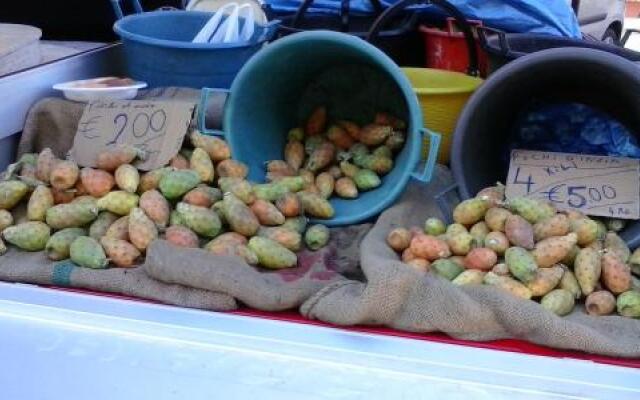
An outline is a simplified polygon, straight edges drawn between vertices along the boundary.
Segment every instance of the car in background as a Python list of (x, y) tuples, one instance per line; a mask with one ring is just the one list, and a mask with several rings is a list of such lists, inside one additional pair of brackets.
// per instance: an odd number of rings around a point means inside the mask
[(597, 40), (600, 40), (612, 44), (619, 44), (622, 36), (626, 2), (623, 0), (568, 0), (576, 12), (578, 20), (582, 33)]

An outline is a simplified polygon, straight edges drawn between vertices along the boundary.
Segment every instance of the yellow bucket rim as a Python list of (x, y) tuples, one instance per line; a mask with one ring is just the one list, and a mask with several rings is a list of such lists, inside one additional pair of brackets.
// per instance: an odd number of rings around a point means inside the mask
[[(437, 94), (449, 94), (470, 93), (476, 90), (478, 86), (484, 82), (483, 79), (456, 72), (444, 70), (428, 68), (406, 68), (401, 68), (401, 69), (410, 82), (415, 93), (418, 94), (430, 95)], [(438, 76), (439, 78), (446, 77), (451, 78), (455, 83), (448, 87), (416, 87), (412, 79), (417, 75)]]

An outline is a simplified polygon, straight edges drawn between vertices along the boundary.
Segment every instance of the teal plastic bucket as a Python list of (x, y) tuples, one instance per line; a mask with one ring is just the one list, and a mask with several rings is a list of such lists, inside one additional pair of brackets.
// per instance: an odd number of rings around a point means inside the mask
[[(420, 105), (410, 83), (396, 64), (381, 51), (361, 39), (346, 34), (327, 31), (310, 31), (291, 35), (270, 44), (248, 61), (236, 76), (225, 104), (222, 132), (209, 130), (204, 127), (204, 112), (200, 115), (199, 129), (208, 134), (224, 135), (230, 145), (233, 158), (246, 163), (250, 169), (249, 179), (261, 183), (265, 178), (265, 161), (282, 158), (288, 130), (301, 124), (316, 106), (326, 106), (330, 119), (349, 119), (361, 124), (370, 123), (377, 111), (391, 112), (406, 121), (408, 126), (406, 143), (395, 159), (395, 165), (391, 172), (382, 178), (381, 186), (372, 191), (362, 192), (358, 198), (349, 200), (332, 197), (331, 202), (336, 212), (333, 219), (316, 221), (332, 226), (354, 224), (368, 220), (377, 215), (394, 202), (412, 177), (424, 182), (430, 181), (439, 145), (439, 135), (424, 131)], [(431, 135), (431, 147), (426, 161), (420, 162), (421, 146), (425, 134)], [(215, 89), (203, 90), (201, 110), (205, 109), (209, 93)]]

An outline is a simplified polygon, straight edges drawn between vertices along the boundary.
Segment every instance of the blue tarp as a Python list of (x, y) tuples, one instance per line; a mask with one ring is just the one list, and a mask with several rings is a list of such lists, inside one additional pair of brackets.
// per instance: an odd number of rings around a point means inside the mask
[[(569, 0), (449, 0), (449, 2), (458, 8), (468, 19), (482, 20), (485, 25), (508, 32), (519, 33), (538, 33), (577, 38), (581, 37), (579, 26)], [(308, 12), (316, 12), (339, 13), (341, 0), (315, 0)], [(265, 0), (276, 12), (280, 13), (296, 11), (303, 0)], [(350, 5), (352, 11), (360, 15), (372, 13), (373, 8), (368, 0), (351, 0)], [(425, 6), (424, 9), (426, 13), (440, 14), (439, 8), (432, 6)], [(395, 1), (381, 0), (382, 4), (386, 6), (395, 3)]]

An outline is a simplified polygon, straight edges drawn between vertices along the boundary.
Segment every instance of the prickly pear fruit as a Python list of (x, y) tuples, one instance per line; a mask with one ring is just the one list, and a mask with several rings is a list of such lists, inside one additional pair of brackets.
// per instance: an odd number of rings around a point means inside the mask
[(139, 202), (139, 206), (145, 213), (156, 225), (158, 229), (163, 230), (168, 225), (170, 216), (171, 208), (169, 202), (164, 198), (160, 192), (154, 189), (144, 192), (140, 197)]
[(111, 191), (115, 183), (114, 177), (108, 172), (87, 167), (80, 170), (80, 180), (87, 193), (88, 194), (95, 197), (102, 197)]
[(170, 200), (177, 199), (181, 197), (200, 183), (200, 178), (197, 172), (190, 170), (177, 170), (175, 171), (171, 171), (162, 176), (159, 182), (159, 189), (166, 198)]
[(180, 214), (185, 226), (186, 226), (198, 234), (207, 237), (216, 237), (220, 232), (222, 223), (217, 213), (211, 209), (197, 206), (193, 206), (186, 203), (178, 203), (176, 209)]
[(451, 251), (455, 255), (464, 256), (468, 254), (474, 246), (474, 240), (473, 236), (469, 233), (465, 231), (453, 234), (447, 233), (446, 241)]
[(497, 254), (493, 250), (486, 248), (473, 248), (466, 256), (464, 260), (464, 267), (468, 269), (476, 269), (486, 271), (491, 270), (493, 266), (497, 263)]
[(197, 206), (205, 207), (209, 208), (216, 202), (222, 199), (222, 192), (220, 189), (211, 187), (204, 185), (199, 185), (199, 186), (191, 190), (184, 195), (182, 201), (189, 204)]
[(484, 242), (485, 238), (490, 231), (488, 227), (484, 221), (480, 221), (475, 224), (469, 229), (469, 233), (473, 236), (476, 242), (477, 243), (481, 245)]
[(104, 235), (104, 236), (117, 239), (125, 240), (129, 241), (129, 235), (128, 231), (129, 221), (129, 216), (123, 216), (119, 218), (108, 227)]
[(479, 191), (475, 197), (480, 198), (488, 202), (490, 207), (495, 207), (503, 204), (505, 196), (505, 186), (499, 183), (495, 186), (487, 187)]
[(461, 272), (456, 278), (452, 280), (452, 284), (460, 286), (467, 285), (478, 285), (483, 283), (485, 272), (477, 269), (471, 269)]
[(544, 308), (550, 311), (559, 316), (564, 316), (570, 313), (573, 309), (575, 305), (575, 300), (573, 296), (569, 291), (562, 289), (556, 289), (551, 291), (542, 297), (540, 304)]
[(335, 155), (335, 147), (332, 143), (328, 142), (322, 143), (310, 154), (305, 168), (312, 172), (316, 172), (323, 169), (329, 165), (334, 159)]
[(5, 210), (0, 210), (0, 233), (6, 228), (12, 225), (13, 225), (14, 220), (12, 215), (9, 211)]
[(49, 180), (52, 186), (53, 187), (62, 190), (73, 188), (79, 176), (79, 169), (77, 164), (72, 161), (65, 160), (57, 162), (51, 170)]
[(556, 214), (556, 211), (554, 207), (547, 203), (539, 200), (525, 197), (516, 197), (509, 200), (508, 205), (511, 210), (525, 219), (532, 224), (539, 222)]
[(53, 153), (50, 148), (44, 148), (39, 154), (36, 163), (36, 175), (37, 179), (45, 183), (49, 183), (50, 174), (55, 164), (59, 161)]
[(557, 265), (549, 268), (542, 268), (538, 269), (533, 280), (527, 283), (526, 286), (531, 290), (533, 298), (545, 295), (558, 286), (564, 273), (564, 269), (561, 266)]
[(233, 194), (242, 201), (246, 204), (251, 204), (256, 200), (256, 196), (254, 192), (254, 189), (249, 182), (242, 178), (230, 177), (221, 177), (218, 181), (220, 187), (223, 193), (229, 192)]
[(47, 253), (47, 257), (52, 260), (61, 260), (69, 258), (71, 244), (77, 237), (86, 236), (86, 231), (81, 228), (65, 228), (51, 235), (46, 244), (45, 249)]
[(574, 232), (567, 235), (558, 237), (550, 237), (541, 241), (536, 244), (532, 254), (538, 266), (542, 268), (550, 267), (562, 261), (577, 243), (577, 236)]
[(585, 300), (585, 308), (588, 314), (597, 316), (608, 315), (612, 313), (615, 309), (616, 305), (616, 299), (613, 294), (607, 291), (604, 290), (591, 293)]
[(509, 242), (507, 238), (503, 233), (498, 231), (494, 231), (487, 234), (484, 240), (484, 246), (492, 250), (498, 254), (498, 255), (502, 255), (507, 250), (509, 246)]
[(169, 164), (170, 167), (177, 169), (189, 169), (190, 166), (187, 158), (181, 154), (178, 154), (172, 158)]
[(198, 236), (190, 229), (184, 226), (178, 225), (167, 227), (165, 234), (165, 239), (171, 243), (177, 246), (189, 248), (199, 248), (199, 243)]
[(302, 216), (297, 216), (299, 217), (294, 217), (286, 218), (284, 224), (280, 227), (293, 230), (301, 234), (305, 232), (307, 225), (308, 221), (306, 217)]
[(230, 159), (220, 162), (216, 167), (216, 172), (219, 177), (225, 177), (238, 178), (245, 179), (248, 174), (248, 167), (244, 164), (238, 161)]
[(275, 205), (277, 209), (281, 212), (284, 217), (296, 217), (302, 213), (302, 206), (300, 201), (297, 195), (293, 193), (286, 193), (275, 201)]
[(354, 139), (349, 135), (345, 129), (338, 125), (333, 125), (328, 128), (326, 135), (328, 140), (332, 142), (337, 148), (345, 150), (349, 149), (354, 143)]
[(337, 165), (333, 165), (327, 169), (327, 172), (336, 180), (342, 177), (343, 175), (341, 170), (339, 166)]
[(259, 262), (264, 268), (279, 269), (293, 267), (297, 265), (297, 257), (294, 253), (275, 241), (270, 239), (256, 236), (250, 239), (248, 246), (257, 256)]
[(82, 267), (97, 269), (102, 269), (107, 267), (108, 261), (105, 253), (101, 245), (95, 239), (85, 236), (80, 236), (73, 241), (70, 246), (70, 259), (76, 264)]
[(97, 208), (92, 203), (69, 203), (67, 204), (60, 204), (47, 209), (45, 218), (47, 225), (54, 229), (60, 229), (72, 227), (81, 227), (95, 220), (99, 212)]
[(376, 173), (370, 170), (366, 169), (362, 169), (357, 172), (353, 178), (353, 182), (354, 181), (358, 190), (365, 191), (373, 189), (378, 187), (381, 183), (380, 179)]
[(329, 202), (321, 196), (310, 193), (300, 192), (298, 195), (305, 211), (307, 213), (312, 216), (319, 218), (331, 218), (334, 216), (335, 212), (333, 208)]
[(521, 283), (510, 277), (496, 274), (490, 271), (485, 274), (484, 279), (484, 283), (488, 285), (494, 286), (503, 290), (517, 297), (525, 299), (530, 299), (532, 296), (531, 292), (526, 286)]
[(257, 198), (262, 199), (268, 201), (275, 201), (287, 193), (291, 193), (287, 187), (280, 185), (276, 183), (269, 183), (267, 184), (259, 184), (253, 185), (253, 192)]
[(152, 190), (158, 188), (160, 180), (167, 174), (174, 169), (169, 167), (157, 168), (159, 169), (152, 170), (146, 173), (141, 176), (139, 185), (138, 190), (140, 194), (148, 190)]
[[(380, 175), (384, 175), (388, 173), (393, 167), (393, 161), (390, 157), (379, 156), (372, 154), (363, 157), (357, 161), (357, 165), (362, 168), (371, 170)], [(356, 162), (356, 160), (353, 161)]]
[(534, 258), (526, 249), (519, 247), (510, 247), (505, 253), (505, 262), (509, 268), (510, 271), (514, 277), (526, 284), (532, 281), (535, 277), (538, 270), (538, 267)]
[(608, 231), (609, 230), (615, 232), (619, 232), (625, 228), (626, 224), (625, 220), (617, 219), (615, 219), (611, 218), (613, 219), (608, 219), (606, 223)]
[[(205, 245), (205, 249), (211, 251), (211, 248), (220, 243), (224, 243), (234, 245), (244, 245), (248, 243), (248, 241), (246, 237), (235, 232), (227, 232), (220, 235)], [(212, 252), (216, 253), (215, 251)]]
[(109, 260), (117, 266), (126, 268), (134, 265), (137, 259), (141, 256), (141, 252), (132, 244), (124, 240), (117, 239), (106, 237), (101, 237), (100, 242)]
[(190, 161), (190, 168), (195, 171), (200, 176), (200, 181), (208, 183), (213, 182), (215, 176), (215, 172), (213, 163), (208, 154), (203, 149), (199, 148), (195, 148), (191, 156)]
[(107, 171), (115, 171), (120, 165), (129, 164), (137, 157), (143, 159), (146, 157), (144, 152), (129, 145), (124, 145), (119, 147), (103, 151), (98, 156), (96, 162), (97, 168)]
[(496, 207), (488, 209), (485, 215), (485, 221), (490, 230), (494, 231), (505, 232), (505, 226), (507, 218), (512, 215), (511, 212), (503, 208)]
[(393, 153), (391, 149), (387, 146), (383, 145), (378, 147), (372, 152), (372, 155), (381, 157), (385, 157), (391, 159), (393, 158)]
[(259, 200), (254, 201), (250, 207), (253, 212), (258, 219), (261, 224), (269, 226), (282, 225), (285, 220), (285, 216), (271, 203), (261, 199), (257, 199)]
[(601, 257), (597, 250), (589, 248), (584, 248), (579, 251), (574, 262), (574, 272), (582, 291), (583, 295), (587, 296), (594, 291), (596, 285), (600, 279), (602, 267), (601, 264)]
[(518, 215), (510, 215), (505, 222), (505, 233), (511, 244), (515, 246), (522, 247), (526, 249), (534, 249), (534, 235), (533, 228), (530, 223), (520, 216)]
[(597, 241), (604, 241), (607, 233), (608, 231), (606, 226), (603, 221), (598, 220), (594, 220), (598, 226), (596, 238)]
[(264, 237), (273, 240), (288, 249), (295, 252), (299, 251), (301, 247), (302, 243), (302, 235), (295, 231), (286, 228), (278, 227), (262, 227), (257, 231), (257, 236)]
[(452, 281), (464, 271), (464, 268), (458, 264), (450, 260), (446, 259), (438, 259), (431, 264), (431, 269), (439, 275), (448, 280)]
[(315, 251), (327, 245), (330, 237), (330, 232), (328, 228), (324, 225), (320, 224), (315, 224), (308, 228), (304, 236), (305, 243), (307, 247), (311, 250)]
[(110, 212), (106, 211), (101, 211), (98, 215), (96, 219), (91, 224), (89, 228), (89, 236), (97, 240), (99, 240), (103, 236), (105, 236), (110, 226), (118, 220), (119, 216)]
[(334, 190), (336, 194), (340, 197), (348, 199), (358, 198), (358, 189), (353, 179), (345, 176), (338, 179), (335, 184)]
[(20, 181), (12, 180), (0, 182), (0, 209), (8, 210), (11, 209), (21, 201), (28, 192), (28, 186), (24, 183)]
[(128, 215), (133, 208), (137, 207), (139, 200), (139, 195), (123, 191), (113, 191), (99, 199), (96, 204), (100, 210), (106, 210), (119, 215)]
[(555, 236), (563, 236), (569, 233), (570, 227), (569, 219), (563, 214), (557, 214), (553, 216), (542, 220), (536, 223), (533, 227), (535, 240), (538, 241)]
[(411, 240), (411, 233), (407, 229), (403, 228), (396, 228), (388, 233), (386, 240), (388, 245), (394, 250), (398, 252), (402, 252), (403, 251), (410, 246)]
[(505, 263), (497, 263), (490, 271), (498, 275), (505, 276), (511, 276), (510, 271), (508, 267)]
[(602, 257), (602, 279), (604, 286), (614, 294), (619, 294), (631, 289), (631, 272), (630, 267), (615, 255), (606, 252)]
[(140, 251), (144, 252), (151, 242), (158, 238), (158, 231), (155, 224), (145, 213), (142, 209), (136, 207), (131, 210), (128, 221), (128, 233), (130, 242)]
[(316, 107), (313, 111), (306, 122), (305, 127), (305, 135), (310, 136), (320, 135), (325, 130), (327, 119), (327, 111), (325, 107)]
[(480, 198), (473, 198), (462, 201), (454, 208), (453, 215), (454, 222), (464, 225), (471, 225), (483, 219), (489, 207), (489, 203), (485, 200)]
[(405, 249), (401, 254), (401, 258), (402, 262), (407, 263), (408, 263), (412, 260), (416, 259), (417, 258), (413, 253), (411, 250), (410, 246), (409, 248)]
[(415, 270), (421, 273), (425, 273), (429, 270), (430, 266), (430, 262), (428, 260), (420, 258), (414, 258), (410, 260), (405, 263)]
[(190, 140), (194, 147), (205, 150), (213, 162), (220, 162), (231, 158), (231, 152), (229, 146), (225, 141), (214, 136), (203, 135), (194, 129), (190, 135)]
[(209, 242), (209, 243), (205, 245), (204, 249), (215, 255), (224, 256), (238, 257), (244, 260), (247, 264), (254, 265), (258, 263), (257, 255), (247, 247), (245, 238), (245, 243), (239, 243), (233, 240), (227, 240), (223, 234)]
[(283, 177), (279, 179), (275, 184), (286, 189), (291, 192), (296, 192), (300, 191), (304, 189), (306, 184), (304, 178), (300, 176), (293, 176), (289, 177)]
[(43, 185), (38, 185), (31, 195), (27, 207), (27, 219), (34, 221), (44, 221), (46, 216), (46, 211), (50, 208), (54, 206), (53, 194), (49, 188)]
[(130, 193), (134, 193), (137, 191), (140, 180), (140, 176), (138, 170), (133, 166), (129, 164), (123, 164), (116, 169), (114, 174), (116, 183), (119, 188), (125, 191)]
[(341, 161), (339, 165), (341, 171), (345, 177), (352, 178), (352, 180), (355, 176), (360, 170), (360, 168), (353, 164), (347, 161)]
[(310, 136), (312, 137), (307, 137), (304, 142), (304, 149), (306, 154), (309, 155), (313, 153), (320, 145), (326, 142), (326, 140), (321, 136)]
[(564, 289), (568, 291), (573, 295), (575, 299), (580, 299), (582, 296), (582, 291), (577, 279), (573, 272), (563, 264), (558, 264), (563, 270), (563, 274), (559, 283), (558, 288)]
[(393, 152), (397, 152), (403, 147), (406, 140), (406, 134), (401, 131), (393, 131), (385, 141), (385, 146), (389, 147)]
[(424, 232), (428, 235), (436, 236), (446, 233), (446, 225), (441, 219), (433, 217), (429, 217), (425, 222), (424, 227)]
[(578, 245), (582, 246), (586, 246), (588, 245), (597, 239), (598, 231), (598, 226), (596, 222), (588, 218), (579, 218), (570, 221), (571, 231), (576, 233), (578, 237)]
[(614, 232), (608, 232), (605, 237), (604, 248), (606, 253), (612, 254), (618, 257), (621, 261), (626, 263), (629, 259), (631, 255), (631, 251), (624, 240)]
[(316, 178), (315, 184), (318, 188), (320, 192), (320, 195), (326, 199), (328, 199), (334, 193), (335, 180), (331, 174), (327, 172), (321, 172)]
[(621, 316), (633, 318), (640, 318), (640, 291), (630, 290), (619, 295), (617, 299), (617, 311)]
[(376, 146), (381, 144), (392, 134), (393, 130), (391, 126), (387, 126), (374, 124), (369, 124), (362, 128), (359, 134), (359, 140), (364, 144), (370, 146)]
[(224, 193), (223, 207), (224, 213), (227, 222), (233, 231), (248, 237), (255, 235), (260, 225), (259, 221), (251, 209), (231, 193)]
[(300, 169), (304, 161), (305, 154), (304, 147), (301, 141), (297, 140), (289, 140), (285, 147), (284, 154), (284, 158), (287, 163), (292, 169), (296, 171)]

